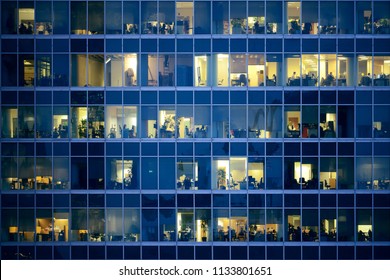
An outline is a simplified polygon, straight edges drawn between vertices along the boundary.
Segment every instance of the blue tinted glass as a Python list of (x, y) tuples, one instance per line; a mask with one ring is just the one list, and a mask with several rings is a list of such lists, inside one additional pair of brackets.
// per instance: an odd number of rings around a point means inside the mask
[(158, 198), (157, 194), (143, 194), (142, 197), (142, 207), (157, 207), (158, 205)]
[[(135, 39), (124, 39), (123, 42), (123, 51), (126, 52), (138, 52), (139, 50), (139, 40)], [(153, 41), (156, 42), (156, 40)]]
[(213, 91), (213, 103), (216, 104), (228, 104), (229, 100), (229, 93), (226, 91)]
[(124, 197), (124, 207), (140, 207), (140, 196), (137, 194), (125, 194)]
[(264, 46), (264, 39), (249, 39), (248, 42), (248, 51), (251, 52), (264, 52), (265, 47)]
[(54, 194), (53, 201), (53, 206), (56, 207), (69, 207), (69, 195), (67, 194)]
[(40, 194), (36, 195), (36, 207), (52, 207), (52, 195), (50, 194)]
[(218, 155), (228, 155), (229, 153), (229, 143), (225, 142), (225, 143), (214, 142), (213, 145), (213, 155), (217, 156)]
[(390, 45), (390, 39), (374, 39), (374, 52), (388, 52), (389, 50), (388, 46)]
[(51, 40), (43, 39), (37, 39), (36, 42), (36, 51), (39, 52), (51, 52)]
[(284, 103), (287, 104), (300, 104), (300, 92), (298, 91), (285, 91), (284, 94)]
[(280, 91), (267, 91), (266, 94), (266, 103), (269, 104), (282, 104), (282, 92)]
[(122, 50), (122, 39), (106, 39), (106, 51), (109, 52), (121, 52)]
[(157, 155), (157, 143), (141, 143), (142, 155), (155, 156)]
[(247, 205), (247, 195), (245, 194), (231, 194), (231, 207), (246, 207)]
[(208, 91), (195, 91), (195, 104), (210, 104), (210, 92)]
[(165, 156), (170, 156), (170, 155), (174, 156), (175, 154), (175, 144), (173, 143), (159, 143), (159, 154)]
[(302, 42), (302, 52), (318, 52), (318, 40), (316, 39), (303, 39)]
[(54, 156), (65, 156), (69, 155), (69, 144), (67, 143), (53, 143), (53, 152)]
[(178, 194), (177, 197), (177, 206), (180, 207), (193, 207), (193, 195), (191, 194)]
[(139, 143), (124, 143), (124, 148), (123, 146), (124, 151), (124, 155), (127, 156), (139, 156), (140, 150)]
[(34, 104), (34, 92), (30, 91), (19, 91), (19, 104)]
[(36, 143), (36, 155), (39, 156), (51, 156), (52, 154), (52, 143), (38, 143), (40, 142)]
[(177, 155), (192, 155), (193, 153), (193, 147), (192, 143), (177, 143)]
[(144, 104), (156, 104), (157, 102), (157, 92), (153, 91), (142, 91), (141, 94), (141, 103)]
[(174, 104), (175, 102), (175, 92), (173, 91), (160, 91), (159, 94), (159, 103), (162, 104)]
[(300, 52), (300, 39), (285, 39), (284, 46), (284, 51), (287, 52)]
[(146, 53), (151, 52), (156, 52), (157, 50), (157, 39), (142, 39), (141, 42), (141, 51)]
[(120, 143), (106, 143), (106, 154), (112, 156), (120, 156), (122, 153), (122, 144)]
[(2, 48), (2, 52), (16, 52), (17, 46), (17, 40), (15, 39), (2, 39), (1, 42)]
[(175, 50), (175, 40), (173, 39), (159, 39), (159, 51), (162, 52), (174, 52)]
[(1, 94), (1, 100), (3, 105), (8, 104), (17, 104), (17, 98), (18, 96), (16, 91), (2, 91)]
[(191, 39), (183, 39), (179, 38), (181, 39), (177, 39), (177, 51), (180, 52), (192, 52), (193, 50), (193, 40)]
[(267, 143), (266, 148), (266, 154), (269, 155), (282, 155), (282, 144), (280, 143)]
[(53, 52), (68, 52), (69, 50), (69, 40), (65, 39), (53, 39)]
[(195, 194), (195, 207), (211, 207), (211, 194)]
[(19, 52), (34, 52), (34, 40), (32, 39), (19, 39)]
[(128, 105), (135, 104), (139, 104), (139, 91), (124, 91), (123, 94), (123, 100), (124, 104)]
[(264, 91), (248, 91), (248, 104), (264, 104), (265, 100), (265, 96)]
[(231, 155), (234, 156), (246, 156), (246, 150), (247, 152), (246, 143), (231, 143)]
[(372, 48), (372, 40), (370, 39), (356, 39), (356, 52), (371, 52)]
[(210, 52), (211, 50), (211, 48), (210, 39), (195, 39), (195, 52)]
[(120, 194), (106, 194), (106, 206), (109, 207), (122, 207), (122, 195)]
[(302, 103), (305, 104), (318, 104), (318, 91), (303, 91), (302, 94)]
[[(187, 260), (194, 259), (194, 247), (192, 246), (178, 246), (178, 258), (176, 259), (183, 260)], [(174, 246), (173, 248), (175, 248)]]
[(339, 52), (354, 52), (354, 40), (352, 39), (339, 39), (338, 42), (338, 48)]
[(231, 39), (230, 42), (230, 51), (233, 52), (246, 52), (247, 48), (247, 43), (245, 39)]
[(371, 104), (372, 102), (372, 92), (370, 91), (356, 91), (356, 103), (359, 104)]
[(104, 155), (104, 143), (88, 143), (88, 155), (93, 156), (100, 156)]
[(88, 42), (88, 51), (91, 52), (104, 52), (104, 40), (102, 39), (89, 39)]
[(213, 42), (213, 52), (228, 52), (229, 50), (229, 40), (227, 39), (214, 39)]
[(71, 52), (86, 52), (87, 40), (85, 39), (71, 39)]
[(226, 194), (214, 194), (213, 197), (213, 206), (216, 207), (228, 207), (229, 205), (229, 196)]
[(320, 154), (323, 155), (335, 155), (336, 153), (336, 143), (320, 143)]
[(106, 97), (105, 95), (106, 103), (109, 104), (122, 104), (122, 91), (106, 91)]
[(320, 42), (320, 52), (335, 52), (336, 50), (336, 39), (321, 39)]
[(282, 40), (280, 39), (267, 39), (266, 42), (266, 51), (269, 52), (282, 52)]
[(39, 104), (51, 104), (52, 102), (52, 92), (50, 91), (37, 91), (36, 94), (36, 103)]
[(177, 103), (180, 104), (192, 104), (193, 102), (193, 92), (191, 91), (178, 91), (177, 94)]
[(264, 155), (264, 150), (265, 144), (263, 143), (253, 142), (249, 142), (248, 145), (248, 155)]
[(368, 156), (372, 154), (372, 143), (369, 143), (359, 142), (357, 143), (356, 144), (356, 154), (359, 155), (368, 155)]
[(231, 91), (230, 94), (230, 103), (233, 104), (245, 104), (246, 102), (246, 91)]
[(320, 100), (321, 104), (335, 104), (336, 102), (336, 92), (334, 91), (321, 91), (320, 94)]

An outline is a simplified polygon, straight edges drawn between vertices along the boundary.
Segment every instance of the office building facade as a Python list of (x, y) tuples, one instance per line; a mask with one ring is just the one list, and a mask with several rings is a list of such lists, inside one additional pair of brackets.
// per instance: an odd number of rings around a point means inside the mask
[(251, 1), (128, 1), (2, 0), (1, 5), (1, 259), (390, 259), (390, 1)]

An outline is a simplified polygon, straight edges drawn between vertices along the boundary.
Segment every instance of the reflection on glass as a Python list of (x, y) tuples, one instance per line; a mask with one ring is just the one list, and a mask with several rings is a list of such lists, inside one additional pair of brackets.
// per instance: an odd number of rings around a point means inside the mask
[(336, 107), (334, 106), (321, 106), (320, 109), (320, 137), (323, 138), (335, 138), (336, 136), (336, 130), (337, 126), (336, 119)]
[(287, 26), (285, 32), (285, 33), (292, 34), (300, 34), (301, 32), (301, 26), (300, 15), (301, 3), (299, 2), (288, 2), (286, 3), (287, 17)]
[(320, 240), (321, 242), (326, 241), (336, 241), (337, 239), (337, 226), (336, 211), (331, 209), (321, 209), (320, 214)]
[(124, 213), (124, 241), (131, 242), (139, 242), (140, 240), (140, 213), (139, 209), (135, 208), (133, 209), (129, 208), (125, 208)]
[(282, 210), (276, 209), (268, 209), (266, 218), (267, 223), (266, 226), (266, 241), (273, 242), (279, 242), (283, 241), (283, 221)]
[[(336, 2), (332, 1), (321, 1), (320, 4), (320, 25), (319, 30), (320, 34), (336, 34), (337, 30), (336, 17)], [(351, 14), (351, 11), (348, 12)], [(340, 16), (340, 12), (339, 10), (339, 14)]]
[(139, 34), (139, 2), (137, 1), (126, 1), (124, 2), (123, 3), (123, 33), (126, 34)]
[(201, 242), (212, 241), (211, 238), (212, 231), (211, 226), (211, 210), (207, 209), (196, 209), (195, 212), (195, 238), (196, 242)]
[(265, 3), (262, 1), (251, 1), (249, 2), (248, 3), (248, 34), (264, 34), (265, 30)]
[(317, 34), (318, 32), (318, 3), (313, 1), (309, 1), (311, 2), (302, 2), (302, 34)]
[(246, 34), (247, 32), (247, 27), (246, 6), (246, 2), (237, 1), (233, 1), (231, 2), (230, 3), (230, 34)]
[(69, 189), (69, 158), (67, 157), (54, 157), (53, 160), (53, 189)]
[(3, 106), (2, 108), (1, 106), (2, 116), (2, 126), (1, 134), (2, 138), (15, 138), (17, 137), (18, 127), (18, 109), (15, 107), (7, 107)]
[(266, 12), (267, 16), (266, 31), (267, 34), (281, 34), (282, 32), (282, 21), (283, 23), (282, 16), (282, 2), (280, 1), (267, 1), (266, 4)]

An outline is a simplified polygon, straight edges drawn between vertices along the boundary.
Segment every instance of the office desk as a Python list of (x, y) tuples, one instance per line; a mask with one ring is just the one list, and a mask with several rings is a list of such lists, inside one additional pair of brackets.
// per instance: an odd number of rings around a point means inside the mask
[(389, 86), (389, 79), (387, 78), (376, 78), (378, 79), (374, 79), (374, 86)]

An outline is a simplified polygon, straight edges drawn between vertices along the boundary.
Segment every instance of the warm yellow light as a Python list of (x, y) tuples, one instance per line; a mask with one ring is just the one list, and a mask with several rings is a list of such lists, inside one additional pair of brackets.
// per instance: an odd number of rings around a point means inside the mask
[(18, 233), (18, 227), (14, 226), (10, 226), (9, 229), (9, 233)]

